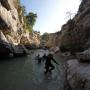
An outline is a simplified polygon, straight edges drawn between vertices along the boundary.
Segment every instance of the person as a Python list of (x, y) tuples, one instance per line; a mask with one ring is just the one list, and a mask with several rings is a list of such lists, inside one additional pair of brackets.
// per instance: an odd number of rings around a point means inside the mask
[(36, 60), (38, 60), (38, 64), (42, 63), (41, 62), (41, 58), (39, 54), (36, 56)]
[(43, 63), (47, 57), (45, 53), (44, 53), (43, 57), (42, 55)]
[(52, 54), (50, 54), (44, 58), (46, 59), (45, 66), (45, 71), (46, 69), (45, 73), (46, 75), (49, 71), (50, 72), (55, 69), (55, 67), (52, 63), (51, 61), (52, 61), (57, 64), (60, 65), (54, 60), (56, 59), (54, 59)]

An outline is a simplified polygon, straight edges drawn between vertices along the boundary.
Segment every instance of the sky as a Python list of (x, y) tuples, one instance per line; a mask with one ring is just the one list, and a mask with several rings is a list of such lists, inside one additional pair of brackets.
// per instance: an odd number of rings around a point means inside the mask
[(80, 4), (80, 0), (21, 0), (21, 4), (25, 6), (26, 8), (27, 13), (30, 12), (38, 13), (37, 14), (37, 18), (36, 22), (34, 26), (34, 30), (39, 31), (40, 31), (41, 34), (46, 33), (44, 32), (53, 33), (61, 30), (61, 26), (66, 23), (68, 19), (69, 19), (71, 18), (67, 16), (69, 15), (65, 13), (67, 12), (71, 12), (73, 17), (77, 12)]

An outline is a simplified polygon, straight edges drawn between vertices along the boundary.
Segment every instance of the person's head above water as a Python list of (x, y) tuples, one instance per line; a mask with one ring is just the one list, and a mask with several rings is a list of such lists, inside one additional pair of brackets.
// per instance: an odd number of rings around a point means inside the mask
[(40, 54), (36, 55), (39, 56), (40, 56)]
[(45, 56), (46, 56), (46, 53), (42, 54)]

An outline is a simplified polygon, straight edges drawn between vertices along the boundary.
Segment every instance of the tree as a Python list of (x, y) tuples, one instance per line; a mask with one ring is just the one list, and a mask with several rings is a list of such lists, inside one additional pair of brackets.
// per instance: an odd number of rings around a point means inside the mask
[(20, 21), (22, 24), (22, 16), (24, 21), (23, 27), (25, 32), (29, 32), (32, 33), (34, 24), (35, 24), (37, 16), (37, 14), (36, 14), (32, 12), (31, 12), (27, 14), (27, 12), (25, 6), (20, 5), (20, 3), (21, 5), (20, 0), (14, 0), (15, 6), (17, 9), (19, 16)]
[(48, 41), (49, 39), (49, 35), (46, 31), (42, 36), (42, 40)]
[(74, 18), (75, 13), (70, 12), (72, 11), (67, 11), (66, 14), (66, 19), (69, 18), (67, 19), (72, 19), (73, 16)]
[(20, 7), (22, 8), (22, 12), (24, 16), (26, 14), (26, 10), (25, 6)]
[(28, 22), (28, 24), (32, 27), (33, 27), (36, 21), (37, 16), (38, 15), (32, 12), (30, 12), (27, 16), (26, 14), (26, 18)]

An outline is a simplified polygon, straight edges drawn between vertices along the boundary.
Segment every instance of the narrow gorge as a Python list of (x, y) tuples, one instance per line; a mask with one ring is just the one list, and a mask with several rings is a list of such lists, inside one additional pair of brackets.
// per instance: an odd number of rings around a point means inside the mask
[[(33, 25), (35, 24), (31, 21), (33, 23), (28, 22), (27, 19), (30, 16), (26, 16), (24, 8), (25, 9), (21, 4), (19, 0), (0, 0), (0, 72), (1, 77), (0, 80), (1, 87), (0, 85), (0, 90), (90, 90), (90, 39), (90, 0), (81, 0), (81, 3), (77, 12), (74, 17), (69, 19), (61, 28), (62, 29), (57, 32), (53, 33), (44, 33), (42, 36), (39, 31), (37, 31), (33, 30)], [(46, 77), (43, 73), (44, 71), (44, 63), (41, 63), (41, 65), (38, 65), (35, 60), (35, 57), (40, 54), (41, 57), (45, 54), (49, 54), (47, 53), (52, 53), (57, 62), (59, 62), (58, 66), (55, 65), (55, 71), (52, 72), (51, 76)], [(34, 17), (36, 17), (39, 15), (37, 14), (38, 15)], [(31, 20), (30, 18), (28, 19)]]

